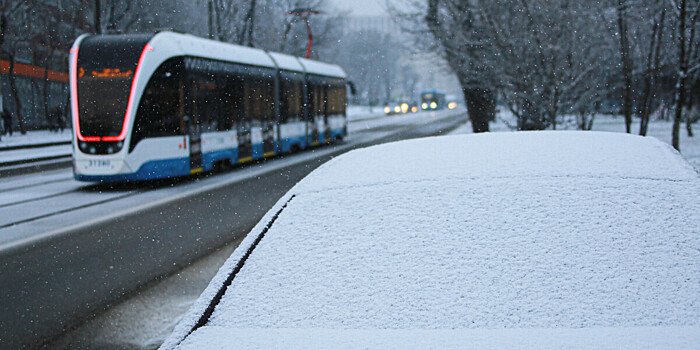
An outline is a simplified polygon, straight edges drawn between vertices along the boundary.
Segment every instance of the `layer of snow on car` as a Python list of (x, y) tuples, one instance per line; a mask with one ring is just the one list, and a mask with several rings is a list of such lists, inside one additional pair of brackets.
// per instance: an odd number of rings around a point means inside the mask
[[(517, 133), (461, 135), (404, 141), (353, 151), (328, 162), (301, 181), (273, 207), (230, 258), (162, 347), (202, 348), (223, 345), (258, 348), (355, 347), (578, 348), (697, 348), (700, 344), (700, 179), (694, 169), (668, 146), (655, 139), (622, 134), (589, 132), (525, 132)], [(203, 327), (194, 327), (213, 299), (218, 302)], [(229, 286), (225, 282), (242, 260), (244, 264)]]

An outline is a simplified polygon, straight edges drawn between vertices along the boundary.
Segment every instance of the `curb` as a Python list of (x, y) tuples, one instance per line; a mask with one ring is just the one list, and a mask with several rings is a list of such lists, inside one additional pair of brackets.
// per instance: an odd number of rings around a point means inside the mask
[(70, 145), (72, 141), (62, 141), (58, 142), (45, 143), (35, 144), (31, 144), (11, 146), (4, 147), (0, 147), (0, 152), (5, 151), (17, 150), (24, 149), (39, 148), (55, 146), (66, 145)]

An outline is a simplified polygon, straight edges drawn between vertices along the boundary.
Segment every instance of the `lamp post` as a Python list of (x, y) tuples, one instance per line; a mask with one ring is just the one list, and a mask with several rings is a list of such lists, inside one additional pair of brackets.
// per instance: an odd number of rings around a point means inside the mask
[(309, 19), (311, 15), (320, 14), (322, 12), (308, 8), (298, 8), (285, 13), (288, 15), (292, 15), (296, 16), (304, 21), (307, 30), (308, 36), (308, 41), (306, 51), (306, 59), (310, 58), (311, 50), (313, 39), (312, 32), (309, 23)]

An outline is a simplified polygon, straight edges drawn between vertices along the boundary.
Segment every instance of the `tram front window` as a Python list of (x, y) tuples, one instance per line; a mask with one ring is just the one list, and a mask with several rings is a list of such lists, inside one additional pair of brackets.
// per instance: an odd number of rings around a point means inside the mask
[(127, 38), (105, 35), (88, 37), (80, 45), (78, 55), (78, 83), (77, 87), (78, 97), (78, 114), (81, 136), (116, 136), (121, 133), (132, 83), (140, 55), (150, 37), (142, 35), (135, 35)]

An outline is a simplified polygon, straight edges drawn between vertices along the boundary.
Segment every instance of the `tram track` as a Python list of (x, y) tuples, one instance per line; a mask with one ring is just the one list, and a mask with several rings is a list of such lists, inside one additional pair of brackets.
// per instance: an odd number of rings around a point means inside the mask
[(71, 177), (68, 178), (55, 180), (46, 181), (37, 183), (35, 183), (24, 185), (20, 185), (20, 186), (2, 189), (0, 189), (0, 193), (9, 192), (25, 189), (35, 188), (40, 186), (64, 182), (72, 181), (74, 179)]
[[(135, 192), (128, 193), (121, 196), (114, 197), (100, 201), (90, 203), (49, 213), (9, 223), (5, 224), (0, 224), (0, 229), (14, 226), (50, 217), (57, 215), (68, 213), (74, 211), (104, 204), (112, 201), (119, 200), (133, 196), (142, 193), (138, 191), (133, 191)], [(48, 197), (36, 199), (38, 200), (52, 198), (58, 196), (48, 196)], [(27, 201), (18, 203), (16, 204), (22, 204), (33, 201), (28, 199)]]
[[(75, 211), (116, 201), (151, 191), (155, 191), (163, 187), (175, 185), (215, 175), (225, 171), (212, 171), (199, 175), (182, 178), (150, 181), (150, 182), (123, 184), (90, 184), (69, 190), (21, 200), (3, 204), (0, 204), (0, 209), (59, 197), (77, 193), (92, 192), (118, 192), (124, 189), (136, 187), (136, 191), (130, 190), (122, 195), (88, 203), (77, 205), (73, 207), (57, 210), (50, 213), (46, 213), (32, 217), (10, 222), (0, 223), (0, 229), (6, 228)], [(9, 192), (24, 189), (35, 188), (55, 183), (72, 181), (72, 179), (55, 180), (43, 182), (1, 190), (0, 192)], [(277, 157), (273, 157), (235, 166), (236, 169), (283, 157), (285, 155), (281, 155)], [(236, 171), (233, 168), (227, 170)], [(319, 148), (324, 149), (329, 146)]]
[[(0, 222), (0, 229), (6, 228), (79, 210), (94, 206), (102, 205), (114, 201), (120, 200), (149, 191), (156, 190), (164, 186), (171, 185), (213, 175), (219, 172), (211, 172), (198, 176), (189, 177), (178, 179), (170, 179), (140, 183), (131, 183), (128, 187), (118, 184), (103, 184), (87, 185), (69, 190), (52, 193), (5, 203), (0, 203), (0, 209), (59, 197), (81, 192), (118, 191), (122, 188), (130, 188), (137, 187), (138, 191), (130, 191), (126, 194), (102, 200), (77, 205), (73, 207), (60, 209), (50, 213), (45, 213), (33, 217), (7, 222)], [(73, 181), (72, 177), (69, 178), (38, 182), (5, 189), (0, 189), (0, 193), (9, 193), (13, 191), (30, 189), (63, 182)], [(396, 126), (389, 125), (358, 132), (359, 134), (369, 131), (375, 132), (386, 131), (396, 131)], [(261, 162), (282, 158), (286, 155), (281, 155), (241, 165), (234, 165), (235, 168), (245, 167), (253, 164), (257, 164)], [(344, 144), (339, 144), (331, 145), (314, 149), (326, 149), (330, 147), (336, 148)], [(403, 128), (406, 129), (411, 127), (409, 126)]]
[(18, 163), (12, 164), (6, 164), (0, 165), (0, 178), (29, 174), (43, 171), (67, 168), (71, 166), (71, 154), (67, 155), (64, 155), (24, 160)]

